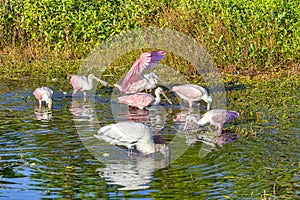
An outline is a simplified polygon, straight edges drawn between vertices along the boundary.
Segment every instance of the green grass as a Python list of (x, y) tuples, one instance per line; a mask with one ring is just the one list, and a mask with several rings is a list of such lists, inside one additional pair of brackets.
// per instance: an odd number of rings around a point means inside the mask
[[(53, 1), (8, 0), (0, 2), (0, 52), (2, 76), (17, 78), (21, 76), (29, 76), (33, 73), (42, 74), (49, 73), (48, 76), (62, 76), (67, 73), (73, 73), (89, 52), (103, 41), (124, 31), (142, 27), (149, 27), (166, 28), (178, 31), (193, 38), (208, 51), (221, 71), (228, 73), (236, 72), (246, 75), (250, 74), (255, 75), (259, 72), (268, 72), (285, 71), (297, 68), (299, 64), (300, 50), (300, 3), (296, 0), (279, 1), (273, 0), (264, 1), (260, 0), (253, 1), (231, 0), (226, 1), (218, 0), (212, 1), (208, 0), (198, 1), (165, 0), (158, 2), (153, 0), (135, 1), (106, 0), (102, 1), (71, 0)], [(179, 59), (175, 55), (167, 61), (179, 71), (190, 77), (195, 76), (193, 68), (185, 60)], [(51, 70), (46, 70), (48, 66)]]

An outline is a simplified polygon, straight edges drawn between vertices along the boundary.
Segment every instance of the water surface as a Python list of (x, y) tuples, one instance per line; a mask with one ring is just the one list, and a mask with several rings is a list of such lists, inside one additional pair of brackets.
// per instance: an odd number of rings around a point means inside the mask
[[(129, 110), (125, 105), (117, 105), (111, 97), (112, 89), (98, 87), (95, 97), (91, 94), (85, 103), (80, 93), (76, 99), (70, 98), (71, 88), (66, 80), (45, 83), (54, 90), (53, 107), (52, 112), (38, 111), (38, 102), (33, 98), (32, 91), (42, 83), (34, 81), (19, 81), (3, 80), (0, 89), (0, 164), (1, 184), (0, 197), (7, 199), (102, 199), (142, 198), (148, 199), (169, 197), (173, 198), (224, 199), (260, 199), (264, 197), (272, 197), (293, 199), (300, 198), (299, 91), (299, 80), (285, 79), (278, 81), (265, 82), (258, 84), (251, 82), (240, 87), (227, 87), (228, 108), (240, 112), (240, 118), (224, 128), (224, 136), (218, 140), (205, 129), (185, 135), (180, 132), (184, 124), (179, 120), (183, 111), (176, 103), (172, 106), (165, 104), (145, 110)], [(102, 142), (93, 137), (100, 127), (123, 120), (132, 120), (149, 125), (158, 139), (169, 144), (172, 153), (176, 158), (167, 159), (163, 157), (135, 155), (128, 158), (126, 150)]]

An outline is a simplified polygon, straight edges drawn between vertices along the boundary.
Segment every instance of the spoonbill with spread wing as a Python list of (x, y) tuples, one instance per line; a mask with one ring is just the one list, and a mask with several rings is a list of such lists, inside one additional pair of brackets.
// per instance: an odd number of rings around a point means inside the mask
[[(146, 89), (150, 88), (155, 88), (157, 81), (157, 76), (153, 73), (148, 75), (144, 74), (144, 70), (150, 70), (154, 68), (160, 60), (164, 58), (166, 52), (162, 51), (155, 51), (150, 53), (146, 52), (141, 54), (140, 58), (135, 61), (131, 68), (126, 75), (121, 85), (119, 85), (115, 84), (114, 86), (118, 88), (122, 93), (127, 94), (140, 92)], [(154, 83), (154, 87), (153, 86)]]

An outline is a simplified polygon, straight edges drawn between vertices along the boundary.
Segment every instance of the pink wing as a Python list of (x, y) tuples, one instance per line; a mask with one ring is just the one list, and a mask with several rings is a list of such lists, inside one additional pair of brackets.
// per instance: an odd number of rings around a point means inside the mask
[(71, 86), (72, 84), (73, 89), (80, 90), (82, 86), (81, 85), (79, 78), (79, 76), (75, 75), (69, 75), (71, 76), (70, 80)]
[(126, 75), (123, 82), (122, 83), (121, 88), (122, 86), (122, 91), (124, 94), (133, 83), (138, 81), (142, 79), (143, 77), (143, 71), (146, 69), (150, 70), (154, 68), (154, 67), (160, 60), (164, 58), (165, 54), (165, 52), (163, 51), (154, 51), (156, 52), (146, 53), (142, 53), (139, 59), (137, 59), (134, 63), (131, 68)]
[(238, 118), (239, 114), (238, 112), (225, 110), (223, 111), (221, 111), (217, 113), (217, 114), (212, 117), (213, 120), (218, 123), (229, 123), (234, 119)]
[(36, 88), (34, 92), (33, 93), (36, 99), (41, 100), (42, 100), (42, 95), (41, 88)]

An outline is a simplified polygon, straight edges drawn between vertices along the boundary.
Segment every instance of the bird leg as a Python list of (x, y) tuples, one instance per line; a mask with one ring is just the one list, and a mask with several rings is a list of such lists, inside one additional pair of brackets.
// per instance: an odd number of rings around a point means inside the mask
[(42, 101), (40, 99), (39, 101), (39, 110), (41, 110), (42, 105)]
[(73, 98), (78, 90), (74, 90), (72, 94), (72, 96)]
[(187, 102), (189, 103), (189, 108), (192, 109), (193, 103), (192, 101)]
[(86, 102), (86, 91), (84, 91), (84, 102)]
[(128, 147), (128, 157), (131, 157), (133, 154), (133, 150), (131, 146), (129, 149)]
[(187, 132), (187, 130), (188, 122), (190, 121), (186, 120), (185, 125), (183, 129), (183, 131)]

